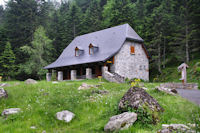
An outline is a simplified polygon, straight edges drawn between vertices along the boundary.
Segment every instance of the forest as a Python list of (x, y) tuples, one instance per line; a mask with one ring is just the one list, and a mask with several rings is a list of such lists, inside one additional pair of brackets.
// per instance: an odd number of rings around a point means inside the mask
[(130, 24), (134, 29), (143, 39), (148, 51), (151, 56), (150, 63), (150, 69), (151, 75), (157, 75), (162, 74), (162, 70), (167, 67), (176, 66), (183, 62), (187, 63), (195, 59), (200, 59), (200, 53), (200, 0), (65, 0), (60, 1), (62, 2), (39, 0), (9, 0), (4, 7), (0, 5), (0, 75), (5, 79), (12, 79), (23, 80), (27, 78), (44, 79), (46, 71), (42, 68), (58, 58), (64, 48), (77, 36), (126, 23)]

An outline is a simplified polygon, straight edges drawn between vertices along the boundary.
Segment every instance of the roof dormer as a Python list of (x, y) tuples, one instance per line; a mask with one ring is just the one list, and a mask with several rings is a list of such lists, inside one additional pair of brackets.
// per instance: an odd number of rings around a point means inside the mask
[(89, 54), (91, 55), (98, 51), (98, 46), (91, 43), (89, 45)]
[(77, 57), (83, 54), (84, 50), (81, 48), (76, 46), (75, 49), (75, 56)]

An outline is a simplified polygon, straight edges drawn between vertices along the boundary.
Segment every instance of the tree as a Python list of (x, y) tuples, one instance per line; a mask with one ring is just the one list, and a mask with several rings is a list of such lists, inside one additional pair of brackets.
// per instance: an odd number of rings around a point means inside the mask
[(5, 79), (9, 79), (9, 78), (14, 76), (14, 73), (13, 75), (15, 68), (15, 59), (16, 59), (14, 54), (11, 48), (11, 44), (8, 42), (7, 42), (4, 50), (0, 57), (0, 70), (3, 75), (3, 77), (7, 78)]
[(33, 34), (35, 30), (37, 23), (38, 8), (37, 3), (35, 0), (10, 0), (7, 5), (7, 7), (5, 10), (5, 16), (4, 21), (6, 32), (6, 34), (10, 42), (11, 43), (15, 53), (16, 53), (16, 63), (22, 63), (26, 60), (24, 60), (25, 55), (21, 54), (19, 50), (20, 47), (26, 45), (30, 45), (33, 38)]
[(1, 25), (3, 20), (4, 12), (3, 6), (0, 5), (0, 25)]
[(28, 75), (34, 78), (41, 79), (42, 79), (44, 75), (46, 72), (47, 71), (42, 68), (52, 61), (52, 42), (46, 35), (44, 28), (41, 26), (35, 31), (34, 36), (34, 38), (32, 42), (30, 43), (33, 45), (29, 46), (25, 46), (21, 47), (22, 51), (30, 55), (30, 59), (23, 65), (20, 66), (20, 72), (23, 71)]
[(71, 27), (72, 32), (74, 39), (78, 34), (79, 36), (80, 29), (79, 25), (80, 26), (81, 19), (82, 17), (81, 10), (75, 2), (72, 2), (70, 5), (70, 7), (68, 17), (68, 25), (72, 26)]
[(83, 34), (91, 32), (97, 31), (101, 29), (101, 25), (102, 21), (101, 18), (102, 20), (102, 15), (101, 11), (100, 2), (97, 0), (91, 0), (89, 7), (87, 9), (85, 14), (84, 15), (83, 21), (81, 25), (82, 25), (81, 32), (81, 34)]
[(116, 26), (117, 25), (125, 23), (129, 23), (132, 27), (133, 26), (134, 14), (134, 6), (131, 2), (130, 0), (109, 0), (105, 6), (104, 7), (103, 15), (104, 21), (104, 27)]
[(200, 18), (198, 14), (200, 13), (200, 9), (198, 5), (200, 3), (199, 1), (189, 0), (184, 0), (179, 3), (178, 4), (178, 8), (177, 12), (180, 13), (177, 15), (176, 24), (177, 22), (176, 31), (174, 35), (174, 39), (179, 47), (180, 51), (181, 50), (180, 54), (181, 58), (182, 56), (181, 61), (184, 61), (189, 62), (191, 57), (190, 57), (193, 51), (193, 50), (197, 52), (198, 51), (200, 47), (198, 47), (200, 38), (196, 36), (200, 35), (200, 34), (199, 30), (197, 30), (200, 26), (199, 22), (199, 18)]

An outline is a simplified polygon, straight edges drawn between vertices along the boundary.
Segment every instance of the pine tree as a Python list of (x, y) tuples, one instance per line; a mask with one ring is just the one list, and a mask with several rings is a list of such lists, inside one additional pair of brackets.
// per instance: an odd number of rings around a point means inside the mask
[[(197, 24), (195, 21), (199, 19), (198, 15), (199, 14), (194, 12), (199, 12), (200, 14), (200, 8), (195, 4), (199, 4), (199, 2), (198, 1), (190, 0), (184, 0), (178, 3), (177, 4), (178, 9), (177, 12), (178, 12), (176, 22), (178, 24), (176, 27), (176, 31), (174, 35), (174, 39), (176, 42), (177, 46), (179, 46), (180, 52), (179, 51), (180, 60), (183, 61), (189, 62), (191, 57), (190, 57), (192, 53), (192, 50), (196, 51), (200, 50), (199, 48), (198, 48), (199, 43), (198, 43), (200, 39), (196, 36), (200, 35), (199, 32), (200, 34), (199, 30), (197, 30), (200, 25), (197, 21)], [(196, 45), (197, 43), (198, 45)]]
[(7, 42), (4, 50), (0, 57), (0, 73), (2, 73), (3, 77), (5, 77), (6, 79), (10, 79), (9, 78), (14, 76), (15, 64), (15, 59), (16, 59), (11, 47), (11, 44), (8, 42)]
[(102, 22), (101, 17), (102, 19), (101, 11), (100, 2), (97, 0), (91, 0), (89, 7), (87, 9), (85, 15), (84, 13), (84, 18), (82, 23), (81, 26), (82, 26), (81, 30), (81, 34), (83, 34), (91, 32), (97, 31), (101, 29), (101, 24)]
[(68, 24), (71, 28), (72, 34), (74, 38), (78, 35), (79, 35), (80, 31), (80, 24), (82, 16), (81, 10), (75, 2), (72, 2), (70, 5), (70, 7), (68, 17)]
[(26, 45), (30, 45), (31, 42), (33, 38), (33, 34), (35, 30), (37, 23), (38, 8), (37, 3), (35, 0), (11, 0), (9, 1), (8, 2), (7, 7), (5, 10), (4, 25), (5, 23), (6, 34), (10, 42), (11, 43), (15, 53), (16, 53), (16, 63), (22, 63), (25, 61), (24, 58), (25, 55), (21, 54), (19, 50), (20, 47)]
[(107, 27), (114, 26), (125, 23), (129, 23), (132, 27), (134, 19), (134, 6), (131, 2), (130, 0), (109, 0), (108, 2), (107, 0), (107, 4), (104, 7), (103, 15), (104, 19), (104, 26)]

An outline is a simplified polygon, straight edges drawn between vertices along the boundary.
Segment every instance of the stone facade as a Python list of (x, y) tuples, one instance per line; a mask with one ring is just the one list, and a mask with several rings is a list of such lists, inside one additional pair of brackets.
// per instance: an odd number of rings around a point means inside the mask
[[(113, 65), (111, 67), (111, 72), (114, 72), (118, 74), (123, 77), (131, 79), (136, 78), (142, 79), (148, 81), (149, 79), (149, 60), (146, 55), (144, 49), (143, 49), (141, 44), (130, 41), (125, 41), (125, 42), (120, 50), (115, 56), (115, 61)], [(130, 46), (134, 46), (135, 48), (135, 54), (131, 54), (130, 50)]]

